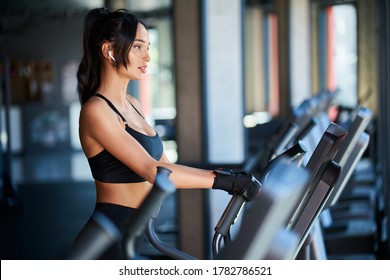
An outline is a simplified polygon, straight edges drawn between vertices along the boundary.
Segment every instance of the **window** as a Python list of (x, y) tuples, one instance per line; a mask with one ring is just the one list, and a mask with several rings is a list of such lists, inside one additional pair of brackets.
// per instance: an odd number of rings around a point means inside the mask
[(246, 111), (248, 115), (244, 118), (244, 123), (246, 127), (251, 127), (268, 121), (279, 114), (279, 78), (278, 73), (279, 69), (278, 52), (278, 20), (276, 12), (265, 11), (262, 6), (248, 6), (246, 13), (246, 45), (245, 54), (246, 64), (245, 68), (246, 76)]
[(319, 46), (320, 50), (320, 54), (323, 58), (320, 63), (321, 71), (321, 87), (333, 90), (338, 90), (339, 92), (336, 97), (336, 102), (341, 105), (354, 108), (358, 105), (357, 82), (357, 65), (358, 61), (357, 48), (357, 20), (356, 7), (351, 4), (338, 5), (325, 7), (321, 12), (320, 17), (320, 42)]

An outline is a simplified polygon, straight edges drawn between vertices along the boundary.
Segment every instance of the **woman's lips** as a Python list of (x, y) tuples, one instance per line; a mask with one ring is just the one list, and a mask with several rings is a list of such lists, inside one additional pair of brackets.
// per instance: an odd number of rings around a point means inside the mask
[(138, 67), (141, 71), (142, 73), (146, 73), (146, 70), (147, 66), (146, 65), (144, 66)]

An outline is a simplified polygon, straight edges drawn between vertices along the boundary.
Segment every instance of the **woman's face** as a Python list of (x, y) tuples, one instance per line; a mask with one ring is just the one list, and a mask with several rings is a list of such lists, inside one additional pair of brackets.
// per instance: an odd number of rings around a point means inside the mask
[(121, 67), (120, 71), (123, 71), (127, 78), (134, 80), (138, 80), (143, 78), (146, 73), (147, 69), (147, 65), (150, 60), (149, 49), (150, 42), (149, 39), (149, 34), (146, 28), (142, 24), (138, 24), (136, 36), (132, 46), (131, 47), (128, 55), (130, 64), (126, 67), (128, 68)]

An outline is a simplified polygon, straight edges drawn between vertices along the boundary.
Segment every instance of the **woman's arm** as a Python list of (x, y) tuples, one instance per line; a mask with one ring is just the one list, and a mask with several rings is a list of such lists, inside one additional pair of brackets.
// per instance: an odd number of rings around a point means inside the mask
[(211, 188), (213, 184), (215, 175), (212, 170), (206, 170), (170, 163), (164, 154), (162, 160), (158, 161), (151, 157), (138, 141), (125, 131), (123, 124), (119, 121), (117, 116), (107, 105), (104, 101), (96, 100), (90, 100), (94, 102), (87, 102), (83, 107), (80, 116), (80, 131), (90, 137), (115, 157), (122, 162), (139, 175), (147, 180), (148, 182), (153, 183), (157, 172), (157, 166), (162, 166), (172, 171), (170, 178), (177, 188)]

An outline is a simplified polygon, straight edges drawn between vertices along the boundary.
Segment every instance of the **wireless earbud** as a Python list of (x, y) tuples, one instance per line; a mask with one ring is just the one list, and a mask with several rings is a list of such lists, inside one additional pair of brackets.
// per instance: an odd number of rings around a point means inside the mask
[(109, 52), (108, 50), (108, 55), (115, 63), (116, 61), (112, 54), (112, 53), (111, 49)]

